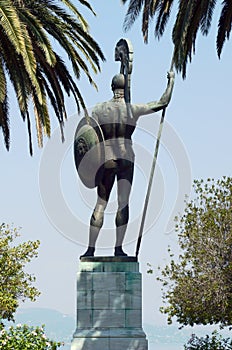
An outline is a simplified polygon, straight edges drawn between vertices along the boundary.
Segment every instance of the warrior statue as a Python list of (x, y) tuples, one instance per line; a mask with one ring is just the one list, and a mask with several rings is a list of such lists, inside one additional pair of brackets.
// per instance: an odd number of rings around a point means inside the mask
[[(122, 73), (115, 75), (112, 80), (112, 84), (113, 98), (109, 101), (98, 104), (92, 109), (92, 116), (88, 119), (94, 124), (98, 134), (101, 134), (100, 143), (104, 148), (103, 152), (104, 156), (96, 175), (95, 180), (95, 185), (97, 185), (97, 201), (90, 222), (88, 250), (81, 256), (94, 256), (96, 242), (101, 228), (103, 224), (105, 210), (115, 181), (117, 181), (117, 195), (118, 207), (115, 220), (116, 228), (116, 237), (114, 253), (115, 256), (128, 256), (123, 250), (122, 246), (129, 218), (129, 199), (134, 170), (134, 154), (132, 146), (132, 135), (136, 127), (137, 122), (141, 116), (150, 114), (166, 108), (170, 101), (174, 83), (174, 72), (167, 73), (168, 82), (166, 90), (159, 101), (150, 102), (145, 104), (130, 104), (126, 99), (125, 92), (127, 81), (127, 77)], [(83, 153), (82, 145), (83, 137), (80, 137), (80, 126), (75, 137), (74, 150), (76, 158), (76, 153)], [(76, 163), (78, 169), (80, 162), (79, 157)], [(88, 174), (92, 171), (88, 169)]]

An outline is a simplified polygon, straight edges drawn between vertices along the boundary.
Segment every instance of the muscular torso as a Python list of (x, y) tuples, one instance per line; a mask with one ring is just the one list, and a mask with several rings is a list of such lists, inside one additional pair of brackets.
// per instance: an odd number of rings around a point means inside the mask
[(119, 159), (123, 159), (134, 163), (134, 153), (132, 147), (131, 137), (135, 129), (136, 123), (134, 119), (128, 116), (127, 106), (124, 99), (113, 99), (110, 101), (99, 104), (95, 106), (92, 112), (92, 116), (97, 120), (101, 127), (102, 131), (104, 135), (105, 143), (105, 161), (106, 167), (115, 167), (116, 163)]
[[(124, 98), (113, 98), (112, 100), (98, 104), (94, 108), (92, 112), (92, 116), (100, 124), (105, 140), (105, 161), (107, 165), (106, 167), (115, 167), (118, 160), (124, 160), (134, 163), (134, 153), (132, 147), (131, 137), (135, 129), (137, 121), (140, 115), (151, 113), (153, 111), (146, 104), (142, 105), (132, 105), (128, 106), (125, 102)], [(132, 109), (129, 112), (128, 107)]]
[(119, 138), (123, 138), (130, 139), (135, 129), (136, 122), (132, 119), (128, 117), (128, 112), (126, 104), (123, 99), (114, 101), (113, 100), (99, 104), (93, 110), (92, 114), (94, 118), (98, 121), (101, 126), (104, 136), (105, 140)]

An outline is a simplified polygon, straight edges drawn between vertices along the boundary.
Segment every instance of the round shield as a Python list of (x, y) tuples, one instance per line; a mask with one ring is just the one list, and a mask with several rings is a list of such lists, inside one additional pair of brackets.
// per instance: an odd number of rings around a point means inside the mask
[(104, 138), (103, 133), (100, 126), (96, 120), (92, 116), (87, 118), (83, 118), (78, 125), (75, 133), (74, 144), (74, 157), (76, 168), (80, 178), (84, 185), (89, 188), (93, 188), (99, 184), (101, 177), (103, 169), (102, 165), (104, 164), (105, 156), (104, 142)]

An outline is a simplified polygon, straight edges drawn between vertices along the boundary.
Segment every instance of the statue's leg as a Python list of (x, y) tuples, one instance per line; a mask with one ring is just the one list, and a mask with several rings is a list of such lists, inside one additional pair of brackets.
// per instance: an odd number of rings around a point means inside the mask
[(102, 179), (97, 189), (97, 202), (90, 220), (89, 241), (89, 243), (88, 248), (86, 252), (83, 256), (93, 256), (95, 251), (96, 240), (97, 240), (100, 230), (103, 224), (104, 218), (104, 212), (106, 208), (112, 188), (114, 183), (115, 175), (115, 169), (105, 169), (104, 172)]
[(118, 172), (117, 177), (118, 202), (118, 208), (116, 218), (116, 233), (115, 256), (126, 256), (122, 249), (122, 245), (125, 235), (129, 218), (129, 199), (133, 177), (134, 166), (133, 163), (128, 161), (127, 167), (125, 167), (125, 160), (124, 165), (122, 169)]

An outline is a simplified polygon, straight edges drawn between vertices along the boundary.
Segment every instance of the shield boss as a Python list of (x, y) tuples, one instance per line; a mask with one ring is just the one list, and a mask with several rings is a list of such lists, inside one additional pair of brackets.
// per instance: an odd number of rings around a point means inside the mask
[(88, 120), (85, 118), (82, 119), (78, 125), (75, 133), (74, 144), (74, 156), (76, 168), (80, 178), (84, 185), (89, 188), (93, 188), (97, 186), (100, 182), (105, 158), (104, 143), (104, 137), (100, 126), (97, 121), (93, 118), (89, 116)]

